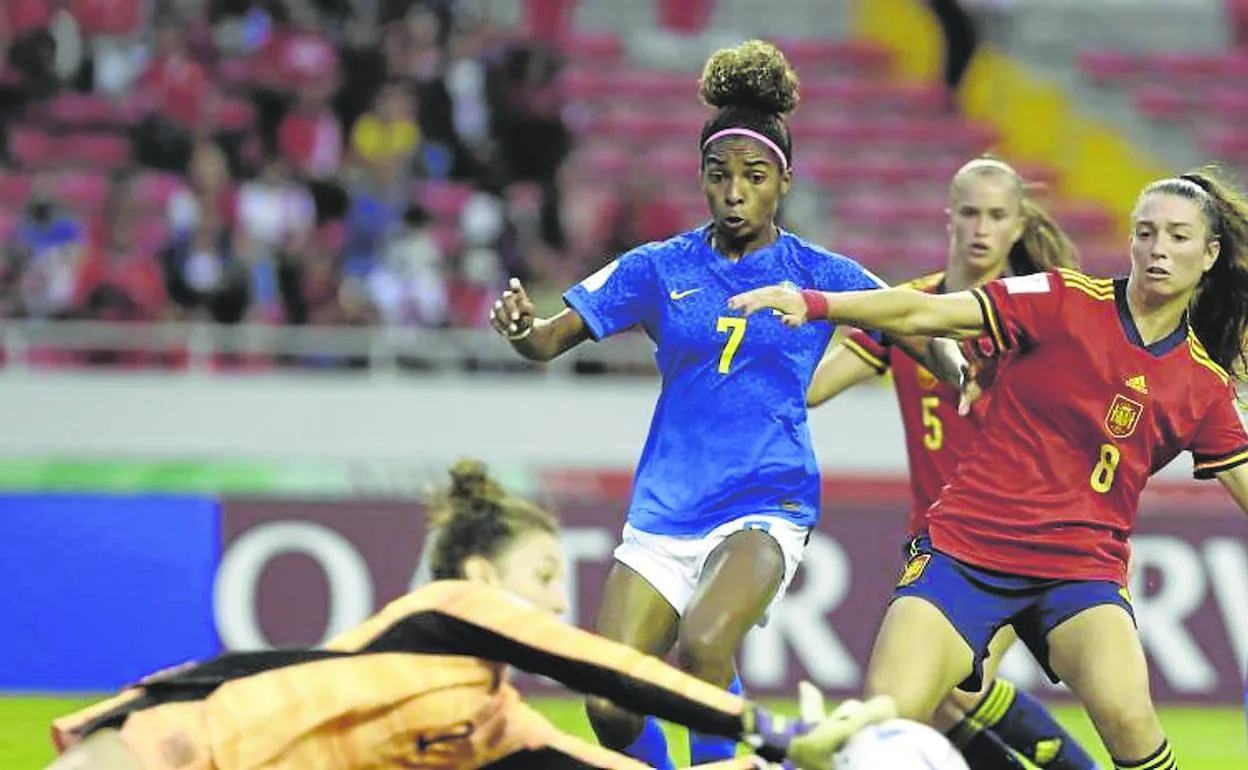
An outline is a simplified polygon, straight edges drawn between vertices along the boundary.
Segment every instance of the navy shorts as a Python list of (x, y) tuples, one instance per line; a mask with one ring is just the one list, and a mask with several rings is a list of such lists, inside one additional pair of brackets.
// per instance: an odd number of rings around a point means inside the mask
[(965, 563), (934, 549), (927, 535), (919, 535), (907, 545), (908, 561), (893, 594), (893, 599), (905, 596), (921, 598), (938, 608), (967, 642), (974, 654), (972, 674), (958, 688), (974, 693), (983, 686), (983, 664), (988, 655), (990, 642), (1001, 628), (1010, 624), (1054, 683), (1061, 681), (1049, 665), (1048, 634), (1060, 624), (1087, 609), (1106, 604), (1122, 607), (1135, 620), (1128, 592), (1123, 586), (1111, 581), (1063, 580), (1020, 576), (983, 569)]

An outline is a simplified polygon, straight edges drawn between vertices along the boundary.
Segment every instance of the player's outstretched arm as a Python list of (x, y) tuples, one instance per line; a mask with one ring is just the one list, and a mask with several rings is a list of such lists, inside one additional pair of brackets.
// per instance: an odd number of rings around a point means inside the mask
[(841, 343), (834, 346), (818, 365), (807, 393), (807, 407), (817, 407), (848, 389), (881, 373), (887, 369), (878, 370), (845, 343)]
[(142, 770), (139, 761), (122, 740), (118, 731), (114, 729), (103, 729), (93, 734), (80, 743), (68, 749), (53, 762), (46, 770)]
[(634, 713), (652, 715), (702, 732), (746, 742), (768, 761), (783, 761), (790, 741), (801, 729), (796, 721), (773, 717), (768, 711), (720, 688), (697, 679), (655, 658), (568, 624), (545, 611), (528, 606), (511, 595), (483, 585), (464, 581), (439, 581), (391, 605), (382, 612), (394, 615), (372, 630), (376, 638), (356, 640), (351, 648), (359, 651), (465, 655), (506, 664), (553, 679), (578, 692), (601, 696)]
[(508, 340), (516, 351), (526, 359), (542, 362), (549, 361), (590, 338), (589, 332), (581, 316), (569, 307), (549, 319), (536, 319), (534, 307), (519, 279), (511, 278), (508, 288), (491, 308), (490, 322), (493, 329)]
[(880, 331), (896, 337), (915, 336), (971, 337), (982, 334), (986, 327), (984, 312), (979, 300), (970, 292), (933, 295), (907, 288), (846, 292), (799, 291), (779, 286), (770, 286), (757, 289), (737, 295), (729, 300), (729, 307), (749, 314), (768, 308), (780, 311), (784, 324), (796, 327), (810, 320), (828, 320)]

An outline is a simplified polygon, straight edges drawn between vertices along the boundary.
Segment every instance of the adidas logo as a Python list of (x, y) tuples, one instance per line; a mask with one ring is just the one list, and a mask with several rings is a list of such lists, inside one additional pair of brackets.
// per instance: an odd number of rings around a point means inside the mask
[(1125, 385), (1138, 393), (1147, 395), (1149, 391), (1144, 375), (1141, 374), (1125, 378)]

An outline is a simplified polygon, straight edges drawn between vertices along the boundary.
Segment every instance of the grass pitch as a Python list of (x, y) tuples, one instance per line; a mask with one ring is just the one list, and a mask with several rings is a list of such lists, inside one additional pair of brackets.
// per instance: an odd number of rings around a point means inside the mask
[[(1184, 770), (1245, 770), (1248, 766), (1248, 738), (1245, 734), (1245, 715), (1237, 708), (1168, 707), (1162, 710), (1161, 717)], [(51, 720), (97, 700), (92, 697), (81, 698), (14, 696), (0, 698), (0, 767), (4, 770), (42, 770), (54, 756), (48, 733)], [(593, 739), (579, 702), (571, 699), (534, 699), (533, 703), (559, 726), (573, 734)], [(1057, 705), (1055, 712), (1064, 725), (1108, 767), (1108, 759), (1100, 748), (1093, 729), (1081, 709)], [(687, 744), (683, 729), (669, 730), (673, 754), (680, 765), (687, 757)], [(792, 708), (783, 703), (772, 703), (778, 710), (791, 712)]]

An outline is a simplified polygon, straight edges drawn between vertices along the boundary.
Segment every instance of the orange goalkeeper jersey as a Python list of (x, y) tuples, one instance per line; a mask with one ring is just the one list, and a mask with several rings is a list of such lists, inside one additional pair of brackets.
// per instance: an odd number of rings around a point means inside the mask
[[(562, 737), (543, 719), (523, 705), (505, 677), (508, 664), (556, 680), (573, 689), (606, 697), (623, 707), (676, 722), (702, 732), (740, 737), (745, 700), (674, 670), (662, 662), (569, 625), (502, 592), (465, 581), (437, 581), (396, 600), (360, 626), (332, 640), (324, 649), (234, 653), (149, 678), (112, 700), (57, 721), (53, 732), (62, 748), (101, 727), (123, 727), (137, 713), (174, 703), (202, 702), (195, 730), (219, 770), (257, 770), (273, 768), (481, 768), (516, 752), (558, 744)], [(590, 767), (639, 767), (636, 763), (587, 744), (577, 747)]]

